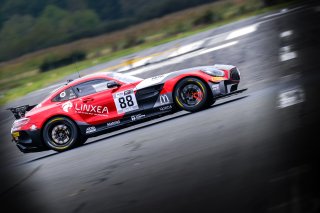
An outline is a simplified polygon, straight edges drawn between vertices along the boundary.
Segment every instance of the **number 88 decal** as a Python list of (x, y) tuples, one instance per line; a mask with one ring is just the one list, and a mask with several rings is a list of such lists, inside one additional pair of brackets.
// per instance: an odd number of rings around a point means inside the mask
[(127, 106), (132, 107), (130, 106), (134, 106), (134, 101), (133, 103), (132, 97), (131, 95), (127, 95), (127, 97), (126, 95), (124, 99), (124, 97), (120, 97), (118, 100), (120, 104), (121, 109), (122, 108), (126, 108)]
[(116, 108), (118, 113), (122, 113), (131, 111), (139, 109), (135, 95), (133, 91), (134, 90), (128, 90), (126, 91), (120, 92), (113, 95)]

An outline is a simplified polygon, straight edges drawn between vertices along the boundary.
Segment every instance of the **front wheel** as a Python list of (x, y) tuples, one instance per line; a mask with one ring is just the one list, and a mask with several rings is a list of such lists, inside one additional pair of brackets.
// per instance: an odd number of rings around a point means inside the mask
[(212, 97), (207, 93), (209, 92), (204, 82), (199, 79), (190, 77), (189, 77), (180, 81), (176, 86), (174, 92), (174, 98), (176, 103), (181, 109), (186, 110), (192, 112), (198, 111), (209, 106), (212, 103), (211, 99)]
[(57, 118), (50, 119), (46, 124), (43, 131), (43, 137), (45, 145), (46, 145), (53, 150), (60, 152), (65, 151), (74, 147), (78, 144), (79, 140), (79, 134), (78, 129), (75, 123), (69, 119), (64, 117), (55, 117)]

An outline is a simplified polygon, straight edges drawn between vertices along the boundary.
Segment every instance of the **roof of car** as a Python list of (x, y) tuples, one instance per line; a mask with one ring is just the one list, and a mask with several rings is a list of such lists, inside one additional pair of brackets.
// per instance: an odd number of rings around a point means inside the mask
[(106, 78), (109, 72), (100, 72), (92, 74), (91, 74), (75, 79), (56, 89), (51, 92), (49, 98), (50, 96), (52, 97), (56, 95), (58, 93), (62, 91), (71, 86), (73, 86), (80, 83), (85, 82), (89, 80), (92, 80), (100, 78)]
[(94, 79), (101, 78), (106, 78), (110, 72), (97, 72), (99, 73), (95, 73), (87, 75), (84, 76), (73, 80), (66, 85), (70, 86), (70, 85), (72, 86), (77, 84), (83, 82)]

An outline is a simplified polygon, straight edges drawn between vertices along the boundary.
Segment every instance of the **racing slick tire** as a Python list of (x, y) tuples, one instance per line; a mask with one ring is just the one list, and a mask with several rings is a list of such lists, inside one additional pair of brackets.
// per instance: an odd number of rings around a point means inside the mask
[(208, 107), (209, 106), (214, 102), (205, 83), (201, 80), (197, 78), (189, 77), (183, 79), (175, 86), (174, 95), (174, 99), (177, 106), (182, 109), (187, 111), (194, 112), (195, 112)]
[(49, 147), (49, 148), (58, 152), (66, 151), (67, 150), (73, 148), (79, 144), (82, 140), (80, 140), (79, 133), (78, 129), (75, 123), (71, 120), (65, 117), (57, 117), (50, 119), (46, 124), (43, 131), (43, 138), (45, 145)]

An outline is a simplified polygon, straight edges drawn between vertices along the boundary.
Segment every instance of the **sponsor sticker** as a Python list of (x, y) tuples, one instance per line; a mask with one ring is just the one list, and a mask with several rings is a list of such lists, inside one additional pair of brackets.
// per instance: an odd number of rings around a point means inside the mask
[(126, 90), (128, 91), (124, 91), (124, 95), (128, 95), (133, 93), (133, 90)]
[(143, 114), (139, 114), (131, 116), (131, 120), (133, 121), (141, 119), (145, 117), (145, 115)]
[(170, 103), (170, 101), (167, 95), (163, 94), (165, 95), (160, 95), (160, 104), (163, 105), (169, 103)]
[(60, 97), (63, 98), (66, 96), (66, 92), (64, 91), (60, 93)]
[(215, 91), (219, 91), (220, 89), (219, 84), (213, 84), (212, 86), (212, 90)]
[(161, 80), (165, 77), (167, 76), (163, 74), (160, 75), (152, 77), (151, 78), (152, 81), (154, 81), (158, 79), (162, 79)]
[(63, 105), (62, 103), (62, 107), (63, 111), (68, 112), (69, 112), (69, 109), (73, 107), (73, 105), (71, 101), (69, 101), (65, 102)]
[(63, 104), (62, 103), (62, 107), (63, 111), (68, 112), (69, 112), (70, 109), (74, 107), (76, 113), (83, 114), (91, 115), (108, 116), (109, 112), (108, 107), (106, 106), (95, 105), (87, 104), (80, 104), (76, 103), (74, 106), (73, 103), (70, 101), (68, 101)]
[(160, 111), (164, 111), (172, 109), (172, 105), (167, 105), (169, 106), (164, 106), (159, 108)]
[(107, 125), (108, 127), (113, 126), (119, 124), (120, 124), (120, 120), (116, 120), (118, 121), (115, 121), (107, 123)]
[(33, 124), (30, 128), (31, 131), (37, 130), (37, 129), (36, 125)]
[(86, 130), (86, 134), (92, 133), (96, 131), (96, 129), (93, 125), (92, 127), (88, 127)]
[(108, 116), (109, 110), (108, 112), (108, 107), (104, 106), (93, 105), (89, 104), (77, 104), (76, 102), (75, 107), (76, 113), (82, 114), (95, 115), (104, 116)]

